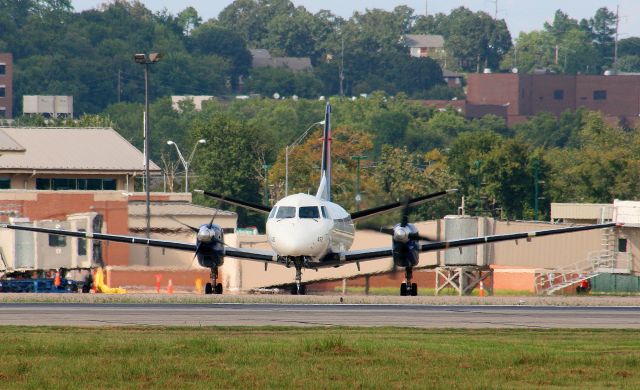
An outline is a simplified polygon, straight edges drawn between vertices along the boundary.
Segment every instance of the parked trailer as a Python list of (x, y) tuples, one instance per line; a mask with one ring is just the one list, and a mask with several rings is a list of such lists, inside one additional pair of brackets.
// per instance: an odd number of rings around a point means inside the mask
[(0, 280), (0, 292), (9, 293), (73, 293), (78, 292), (79, 286), (77, 281), (66, 279), (60, 279), (60, 283), (57, 287), (53, 278), (38, 278), (34, 279), (8, 279)]

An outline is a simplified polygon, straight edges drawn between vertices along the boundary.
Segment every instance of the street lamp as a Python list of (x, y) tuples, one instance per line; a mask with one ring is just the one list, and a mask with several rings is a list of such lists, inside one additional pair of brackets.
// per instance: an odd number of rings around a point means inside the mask
[[(146, 194), (146, 238), (150, 239), (150, 189), (149, 166), (149, 139), (150, 135), (149, 130), (149, 102), (148, 98), (149, 84), (149, 65), (153, 64), (159, 61), (161, 57), (161, 53), (150, 53), (148, 56), (143, 53), (134, 54), (134, 61), (139, 64), (144, 65), (145, 91), (145, 104), (143, 120), (144, 136), (144, 147), (145, 175), (144, 186)], [(146, 265), (150, 266), (150, 256), (149, 247), (147, 244), (145, 252), (145, 257)]]
[(326, 121), (322, 120), (323, 121), (316, 122), (310, 125), (301, 136), (300, 136), (291, 144), (286, 146), (285, 151), (285, 197), (288, 196), (288, 166), (289, 154), (292, 149), (299, 145), (302, 141), (309, 133), (314, 126), (319, 125), (324, 125)]
[(367, 158), (367, 156), (363, 155), (359, 155), (361, 156), (352, 156), (351, 158), (352, 160), (356, 160), (357, 164), (356, 175), (356, 187), (355, 191), (356, 195), (355, 194), (356, 211), (360, 211), (360, 203), (362, 199), (360, 192), (360, 164), (361, 160), (363, 160)]
[(203, 139), (199, 139), (194, 146), (187, 160), (184, 159), (183, 155), (182, 155), (178, 146), (174, 141), (170, 140), (166, 141), (168, 145), (174, 145), (177, 151), (180, 160), (185, 170), (185, 192), (189, 192), (188, 181), (188, 177), (189, 167), (192, 160), (195, 152), (199, 144), (205, 144), (207, 140)]

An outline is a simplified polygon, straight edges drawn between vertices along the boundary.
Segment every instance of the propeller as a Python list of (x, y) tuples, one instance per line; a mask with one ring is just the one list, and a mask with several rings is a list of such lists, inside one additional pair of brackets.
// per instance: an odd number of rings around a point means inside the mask
[(401, 241), (415, 240), (430, 241), (438, 241), (430, 237), (424, 236), (414, 232), (409, 232), (406, 228), (409, 223), (409, 203), (407, 199), (403, 203), (401, 222), (399, 228), (403, 229), (381, 227), (380, 229), (374, 230), (389, 235), (394, 236), (394, 240)]

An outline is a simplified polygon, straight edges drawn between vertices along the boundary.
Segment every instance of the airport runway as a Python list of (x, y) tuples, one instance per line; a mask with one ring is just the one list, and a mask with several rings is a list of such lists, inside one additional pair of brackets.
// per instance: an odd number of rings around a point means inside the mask
[(105, 326), (280, 326), (391, 326), (429, 328), (597, 328), (640, 329), (640, 307), (555, 307), (533, 306), (477, 306), (391, 305), (378, 305), (374, 304), (360, 305), (336, 304), (305, 305), (295, 304), (65, 304), (15, 304), (0, 304), (0, 325)]

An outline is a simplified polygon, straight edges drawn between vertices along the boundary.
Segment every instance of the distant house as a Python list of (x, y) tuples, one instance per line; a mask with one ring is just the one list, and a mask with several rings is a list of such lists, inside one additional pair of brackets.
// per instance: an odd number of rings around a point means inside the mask
[(445, 58), (444, 42), (444, 37), (440, 35), (412, 34), (408, 34), (401, 37), (401, 43), (410, 49), (410, 55), (413, 57), (429, 57), (437, 60), (441, 60)]
[(176, 111), (181, 112), (180, 103), (184, 101), (191, 101), (194, 105), (195, 111), (201, 111), (203, 102), (210, 100), (215, 97), (211, 95), (183, 95), (185, 96), (171, 95), (172, 104), (172, 108)]
[(250, 52), (252, 56), (252, 67), (255, 68), (265, 67), (276, 68), (286, 68), (295, 71), (309, 71), (313, 68), (309, 57), (273, 57), (267, 49), (251, 49)]
[(464, 86), (463, 85), (463, 81), (464, 77), (463, 74), (444, 69), (442, 70), (443, 76), (443, 78), (448, 87), (452, 88), (456, 88)]

